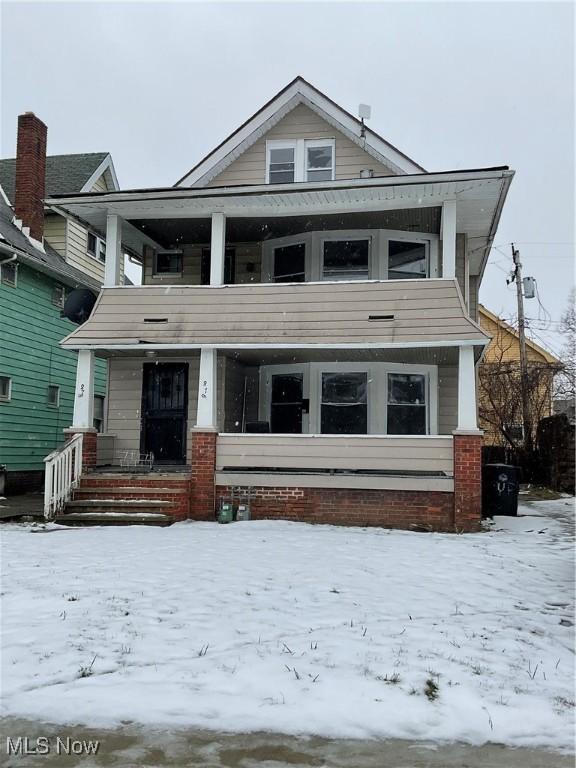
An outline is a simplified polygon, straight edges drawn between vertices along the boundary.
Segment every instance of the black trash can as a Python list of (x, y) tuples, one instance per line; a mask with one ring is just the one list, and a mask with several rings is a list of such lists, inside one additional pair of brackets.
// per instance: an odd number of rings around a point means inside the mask
[(503, 464), (487, 464), (483, 466), (482, 479), (482, 517), (493, 517), (494, 515), (513, 516), (517, 515), (520, 474), (520, 467)]

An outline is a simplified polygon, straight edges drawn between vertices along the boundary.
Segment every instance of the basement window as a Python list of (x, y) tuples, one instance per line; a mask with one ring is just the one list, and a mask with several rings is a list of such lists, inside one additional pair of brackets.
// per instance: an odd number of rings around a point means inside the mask
[(15, 261), (10, 263), (5, 263), (0, 266), (0, 282), (4, 285), (10, 287), (17, 287), (17, 265)]
[(11, 391), (12, 379), (7, 376), (0, 376), (0, 402), (9, 402), (11, 398)]
[(55, 385), (48, 385), (47, 390), (47, 405), (54, 407), (59, 407), (60, 393), (60, 387)]

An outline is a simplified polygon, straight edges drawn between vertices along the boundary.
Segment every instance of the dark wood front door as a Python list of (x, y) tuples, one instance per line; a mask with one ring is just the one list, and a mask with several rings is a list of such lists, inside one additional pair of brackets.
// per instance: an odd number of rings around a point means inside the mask
[(158, 464), (184, 464), (186, 455), (186, 442), (188, 387), (188, 365), (184, 363), (152, 363), (143, 365), (142, 418), (142, 452), (154, 454), (154, 462)]

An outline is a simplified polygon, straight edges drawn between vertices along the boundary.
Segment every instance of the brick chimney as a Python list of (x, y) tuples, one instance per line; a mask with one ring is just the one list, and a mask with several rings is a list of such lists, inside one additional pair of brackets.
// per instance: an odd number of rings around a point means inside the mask
[(22, 219), (23, 225), (30, 228), (30, 235), (37, 240), (42, 240), (44, 228), (44, 209), (46, 162), (47, 126), (30, 111), (18, 116), (18, 129), (15, 180), (15, 189), (14, 210), (17, 218)]

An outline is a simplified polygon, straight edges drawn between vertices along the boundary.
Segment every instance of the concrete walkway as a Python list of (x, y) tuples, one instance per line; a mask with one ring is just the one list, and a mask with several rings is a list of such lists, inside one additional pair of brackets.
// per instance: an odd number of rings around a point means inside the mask
[[(441, 746), (395, 740), (378, 741), (331, 740), (316, 738), (301, 738), (263, 733), (243, 734), (228, 734), (191, 730), (171, 731), (136, 728), (128, 725), (118, 730), (104, 730), (48, 725), (21, 720), (10, 719), (3, 721), (0, 751), (0, 762), (7, 768), (34, 768), (41, 763), (44, 768), (114, 766), (118, 768), (145, 768), (149, 766), (180, 768), (195, 766), (206, 768), (308, 768), (314, 767), (331, 768), (573, 768), (573, 756), (533, 749), (513, 748), (490, 744), (479, 747), (456, 744)], [(51, 750), (47, 756), (7, 756), (7, 736), (14, 743), (18, 736), (30, 738), (29, 745), (33, 749), (37, 736), (49, 737)], [(57, 736), (65, 743), (67, 738), (80, 741), (97, 740), (101, 743), (95, 756), (79, 755), (75, 757), (56, 753)]]

